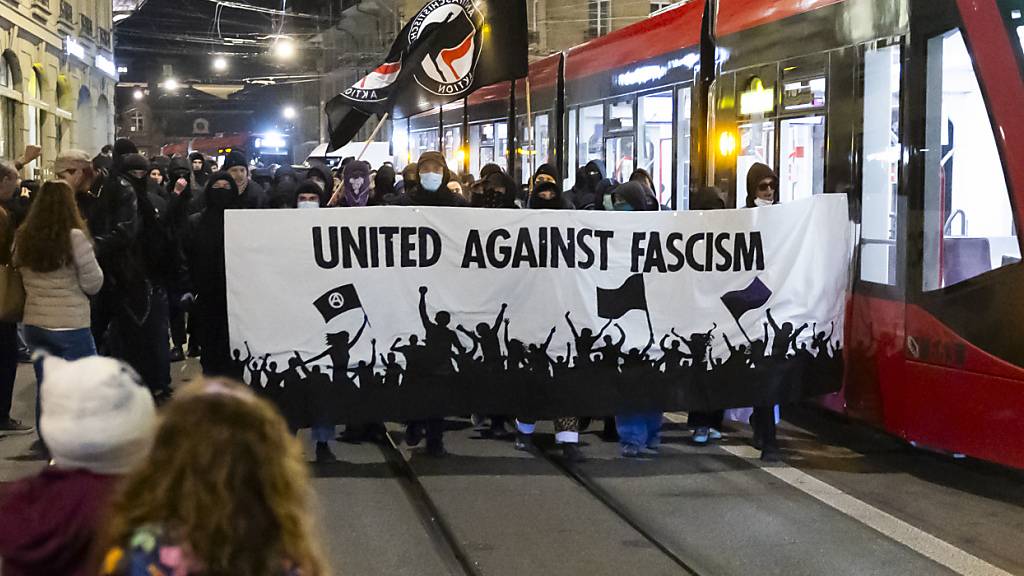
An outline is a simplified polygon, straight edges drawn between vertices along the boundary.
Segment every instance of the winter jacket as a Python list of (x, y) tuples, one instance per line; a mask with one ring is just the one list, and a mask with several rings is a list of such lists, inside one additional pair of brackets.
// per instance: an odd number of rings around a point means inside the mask
[(83, 576), (95, 573), (94, 559), (91, 554), (103, 511), (119, 480), (120, 476), (100, 475), (82, 470), (65, 470), (50, 466), (36, 476), (18, 481), (4, 489), (0, 500), (0, 555), (3, 559), (2, 572), (4, 576), (37, 576), (46, 575)]
[(70, 235), (72, 247), (72, 262), (57, 270), (49, 272), (37, 272), (28, 267), (20, 267), (26, 294), (24, 317), (25, 324), (48, 329), (78, 329), (91, 327), (89, 296), (98, 293), (103, 284), (103, 273), (97, 262), (91, 242), (81, 230), (72, 229)]

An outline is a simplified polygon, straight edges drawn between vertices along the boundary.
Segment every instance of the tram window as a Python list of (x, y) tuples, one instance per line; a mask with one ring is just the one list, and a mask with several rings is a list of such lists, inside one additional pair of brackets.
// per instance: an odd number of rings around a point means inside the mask
[(499, 122), (495, 124), (495, 141), (493, 156), (490, 161), (496, 164), (506, 171), (508, 170), (508, 122)]
[(604, 137), (603, 108), (600, 104), (583, 108), (580, 111), (578, 143), (578, 165), (586, 165), (590, 160), (603, 160), (603, 143)]
[(468, 138), (469, 150), (469, 167), (468, 169), (471, 174), (478, 175), (481, 164), (481, 150), (482, 146), (481, 139), (481, 125), (476, 124), (469, 126)]
[(645, 169), (652, 177), (655, 193), (661, 205), (671, 205), (671, 187), (673, 135), (672, 131), (673, 93), (669, 91), (639, 98), (638, 117), (639, 122), (637, 167)]
[(975, 75), (971, 57), (960, 31), (956, 29), (928, 40), (928, 58), (924, 174), (924, 263), (923, 289), (927, 291), (939, 289), (962, 282), (994, 269), (1019, 262), (1021, 255), (1004, 172), (985, 101)]
[(863, 63), (864, 93), (863, 136), (863, 151), (861, 221), (861, 280), (881, 284), (896, 285), (897, 212), (898, 206), (897, 199), (900, 152), (899, 127), (900, 79), (901, 71), (899, 45), (865, 50)]
[(823, 192), (824, 174), (825, 119), (822, 115), (782, 120), (780, 134), (779, 200), (785, 202), (809, 197)]
[(400, 170), (406, 166), (409, 162), (409, 137), (407, 127), (407, 120), (399, 120), (394, 123), (394, 127), (392, 141), (395, 167)]
[(410, 140), (411, 144), (410, 155), (410, 162), (417, 162), (421, 154), (424, 152), (437, 149), (438, 141), (438, 129), (414, 132)]
[(608, 103), (608, 118), (604, 128), (606, 139), (605, 146), (606, 160), (606, 176), (621, 182), (627, 180), (633, 170), (635, 153), (634, 148), (634, 130), (633, 101), (632, 98)]
[(578, 147), (576, 143), (578, 128), (577, 123), (578, 113), (578, 109), (571, 109), (568, 113), (568, 138), (566, 141), (566, 149), (568, 153), (567, 168), (563, 177), (563, 186), (567, 189), (572, 187), (575, 182), (577, 163), (577, 153)]
[(775, 125), (773, 121), (755, 121), (739, 125), (740, 143), (740, 150), (737, 156), (737, 167), (736, 171), (737, 179), (737, 207), (746, 207), (746, 175), (754, 163), (762, 163), (775, 168), (775, 154), (774, 143)]
[(820, 78), (806, 79), (784, 83), (783, 104), (785, 110), (790, 111), (825, 107), (826, 81), (824, 77)]
[(539, 114), (534, 117), (533, 125), (534, 135), (535, 167), (551, 161), (550, 156), (549, 121), (549, 114)]
[(677, 148), (676, 152), (677, 164), (677, 171), (675, 185), (675, 207), (679, 210), (689, 209), (690, 146), (691, 88), (683, 88), (678, 91), (676, 112), (678, 116), (677, 131)]
[(1012, 37), (1016, 36), (1018, 43), (1014, 48), (1017, 53), (1018, 63), (1024, 68), (1024, 0), (997, 0), (1001, 12), (1007, 24), (1008, 31)]
[(464, 152), (460, 154), (462, 143), (461, 127), (457, 126), (445, 128), (444, 132), (443, 147), (443, 152), (447, 163), (450, 170), (459, 173), (463, 172), (463, 164)]

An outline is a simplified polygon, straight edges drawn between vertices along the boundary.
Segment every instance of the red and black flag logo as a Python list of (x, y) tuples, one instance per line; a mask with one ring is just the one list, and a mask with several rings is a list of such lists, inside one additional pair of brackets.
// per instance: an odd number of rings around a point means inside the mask
[(331, 149), (339, 148), (351, 140), (370, 116), (394, 113), (407, 117), (465, 97), (478, 88), (499, 82), (525, 76), (527, 72), (527, 29), (525, 0), (433, 0), (425, 5), (404, 27), (394, 42), (384, 63), (327, 103), (325, 110), (328, 116)]

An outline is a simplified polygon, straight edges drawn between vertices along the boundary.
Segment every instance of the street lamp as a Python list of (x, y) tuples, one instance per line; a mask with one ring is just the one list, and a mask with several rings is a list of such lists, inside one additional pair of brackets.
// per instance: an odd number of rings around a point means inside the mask
[(273, 55), (280, 60), (288, 60), (294, 57), (296, 52), (296, 47), (294, 42), (292, 39), (285, 37), (279, 37), (274, 43), (272, 47)]
[(297, 114), (296, 110), (293, 106), (287, 105), (282, 110), (282, 117), (287, 120), (292, 120), (296, 118)]
[(136, 89), (133, 93), (133, 97), (135, 100), (139, 100), (143, 99), (144, 95), (143, 91), (140, 89)]
[(166, 90), (171, 91), (176, 90), (179, 86), (178, 81), (174, 78), (169, 78), (164, 81), (163, 86)]
[(212, 66), (214, 70), (218, 72), (222, 72), (226, 70), (228, 66), (227, 61), (224, 57), (216, 57), (212, 62)]

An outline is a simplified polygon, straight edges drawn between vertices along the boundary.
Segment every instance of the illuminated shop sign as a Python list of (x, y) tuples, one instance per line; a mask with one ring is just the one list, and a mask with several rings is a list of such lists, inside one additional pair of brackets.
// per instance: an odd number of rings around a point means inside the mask
[(74, 56), (80, 60), (85, 61), (86, 59), (86, 55), (85, 48), (74, 38), (70, 36), (66, 36), (64, 40), (64, 50), (66, 54)]
[(760, 78), (756, 77), (750, 80), (749, 89), (740, 95), (740, 113), (744, 115), (759, 114), (772, 112), (774, 108), (774, 92), (770, 87), (766, 88)]
[(101, 54), (96, 54), (94, 62), (95, 67), (113, 78), (117, 76), (117, 69), (113, 60)]

